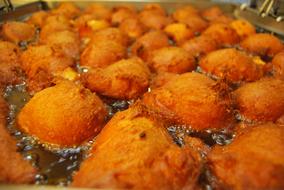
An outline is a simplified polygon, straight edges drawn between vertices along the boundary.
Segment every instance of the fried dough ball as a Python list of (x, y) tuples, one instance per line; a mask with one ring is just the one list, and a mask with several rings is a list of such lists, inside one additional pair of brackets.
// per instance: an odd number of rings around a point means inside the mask
[(251, 189), (284, 189), (284, 159), (283, 161), (284, 153), (284, 128), (273, 124), (265, 124), (254, 127), (249, 127), (244, 133), (237, 136), (232, 143), (226, 146), (215, 146), (209, 154), (208, 158), (209, 166), (214, 174), (217, 178), (220, 184), (221, 189), (236, 189), (240, 190)]
[(23, 22), (9, 21), (11, 22), (7, 22), (2, 25), (2, 33), (3, 39), (17, 44), (18, 43), (22, 41), (31, 41), (35, 37), (36, 29), (34, 26)]
[(256, 32), (255, 27), (247, 21), (242, 19), (237, 19), (239, 20), (234, 20), (234, 21), (230, 23), (230, 25), (237, 33), (240, 37), (242, 39), (244, 39), (251, 35), (255, 34)]
[(51, 34), (55, 33), (56, 32), (68, 30), (72, 31), (71, 25), (69, 21), (65, 16), (61, 15), (51, 15), (53, 16), (48, 16), (45, 21), (41, 29), (40, 34), (40, 40), (43, 41)]
[(29, 18), (27, 21), (28, 24), (31, 24), (41, 28), (42, 27), (44, 23), (46, 18), (47, 18), (48, 14), (48, 12), (44, 11), (40, 11), (33, 13)]
[(92, 148), (91, 154), (82, 164), (79, 170), (74, 176), (72, 186), (77, 187), (105, 188), (118, 189), (195, 189), (198, 187), (197, 182), (201, 167), (202, 167), (200, 153), (189, 146), (179, 147), (173, 144), (172, 140), (166, 131), (161, 121), (152, 116), (142, 106), (136, 105), (127, 110), (116, 114), (103, 129)]
[(272, 57), (281, 51), (284, 50), (284, 46), (280, 40), (276, 37), (270, 34), (259, 33), (257, 34), (251, 35), (242, 41), (240, 44), (243, 49), (251, 53), (261, 56), (265, 56)]
[(166, 16), (164, 15), (166, 15), (166, 11), (165, 10), (160, 4), (156, 3), (149, 3), (144, 6), (142, 11), (152, 11), (158, 14)]
[(194, 57), (188, 53), (183, 49), (178, 47), (166, 47), (154, 51), (151, 57), (148, 62), (150, 68), (156, 72), (170, 72), (179, 74), (194, 70), (196, 66)]
[(28, 79), (28, 88), (31, 93), (37, 92), (43, 89), (52, 85), (52, 80), (57, 73), (73, 65), (75, 61), (70, 57), (68, 57), (64, 54), (62, 52), (56, 51), (52, 48), (46, 45), (42, 45), (40, 46), (30, 46), (26, 51), (22, 53), (21, 59), (22, 63), (22, 67), (26, 74)]
[(284, 79), (284, 51), (281, 52), (275, 55), (272, 61), (273, 69), (273, 75), (279, 78)]
[(212, 51), (217, 50), (219, 46), (215, 40), (209, 36), (204, 35), (206, 36), (201, 35), (201, 36), (196, 37), (187, 41), (180, 46), (192, 55), (197, 58), (199, 58), (207, 54)]
[(0, 89), (8, 85), (15, 84), (20, 82), (20, 76), (21, 72), (20, 65), (20, 60), (19, 55), (20, 57), (20, 51), (18, 47), (14, 44), (10, 42), (2, 41), (0, 41), (0, 53), (1, 51), (0, 58)]
[(212, 53), (207, 54), (204, 58), (200, 60), (199, 64), (202, 69), (206, 72), (214, 75), (220, 78), (225, 78), (233, 82), (248, 81), (255, 81), (262, 77), (263, 74), (262, 67), (254, 63), (253, 59), (244, 53), (233, 48), (229, 48), (227, 49), (223, 49), (211, 52)]
[(247, 119), (261, 122), (270, 121), (274, 122), (275, 121), (284, 114), (284, 81), (279, 79), (269, 78), (265, 78), (258, 81), (252, 83), (248, 83), (238, 89), (233, 93), (236, 99), (237, 107), (241, 115), (243, 115)]
[(51, 11), (52, 14), (61, 14), (67, 17), (67, 18), (72, 19), (78, 16), (79, 16), (81, 11), (80, 10), (74, 3), (68, 2), (62, 2), (64, 3), (60, 3), (59, 6)]
[(207, 8), (201, 12), (202, 17), (209, 21), (212, 21), (217, 19), (221, 16), (223, 15), (223, 11), (219, 8), (221, 7), (216, 6), (212, 6), (212, 7)]
[(125, 20), (129, 18), (135, 18), (137, 17), (137, 13), (134, 11), (130, 9), (121, 8), (117, 10), (112, 14), (111, 21), (111, 23), (114, 25), (119, 25)]
[(200, 33), (205, 30), (208, 26), (207, 20), (206, 22), (202, 17), (198, 16), (192, 16), (190, 17), (189, 18), (185, 20), (181, 20), (178, 22), (184, 23), (191, 29), (196, 33)]
[(143, 35), (146, 31), (146, 27), (142, 24), (138, 18), (130, 18), (123, 20), (123, 22), (119, 25), (119, 29), (129, 37), (129, 38), (134, 39), (135, 39)]
[(229, 127), (232, 122), (232, 114), (230, 108), (230, 101), (223, 92), (221, 93), (217, 83), (204, 75), (196, 73), (185, 73), (171, 80), (160, 88), (155, 89), (143, 96), (143, 102), (152, 111), (161, 115), (174, 124), (183, 124), (187, 127), (197, 130), (213, 129), (217, 129)]
[(28, 161), (24, 160), (23, 158), (17, 151), (16, 141), (11, 137), (6, 127), (6, 119), (8, 111), (8, 107), (5, 101), (1, 96), (0, 98), (0, 146), (1, 150), (0, 155), (1, 159), (0, 166), (1, 170), (0, 171), (0, 183), (9, 184), (26, 184), (33, 183), (35, 178), (36, 173), (36, 169), (31, 166)]
[(111, 9), (101, 4), (94, 3), (92, 4), (87, 6), (85, 10), (85, 13), (94, 15), (97, 18), (95, 19), (99, 19), (110, 20), (111, 18), (112, 13)]
[(114, 63), (103, 69), (98, 68), (96, 69), (92, 69), (86, 73), (82, 73), (82, 80), (86, 85), (91, 90), (103, 95), (114, 98), (119, 99), (134, 99), (140, 96), (145, 92), (146, 92), (149, 85), (150, 77), (150, 72), (147, 66), (143, 61), (138, 58), (132, 58), (130, 59), (124, 59)]
[(195, 7), (191, 5), (186, 5), (188, 6), (182, 6), (182, 7), (177, 9), (173, 12), (172, 17), (177, 21), (182, 22), (190, 18), (190, 17), (199, 16), (199, 10), (195, 8)]
[(117, 61), (126, 57), (126, 47), (125, 47), (120, 44), (110, 40), (102, 41), (101, 40), (96, 42), (88, 44), (88, 45), (85, 49), (81, 55), (80, 62), (80, 64), (84, 66), (95, 67), (104, 68), (113, 63)]
[(150, 29), (161, 30), (171, 23), (172, 23), (172, 19), (171, 18), (166, 16), (167, 15), (160, 14), (159, 12), (151, 10), (145, 10), (141, 12), (140, 11), (139, 18), (143, 25)]
[[(103, 29), (96, 32), (94, 34), (91, 39), (95, 44), (98, 41), (110, 41), (115, 42), (124, 46), (127, 46), (129, 41), (128, 37), (122, 32), (117, 28), (110, 27), (110, 28)], [(92, 43), (91, 41), (90, 43)]]
[(165, 85), (165, 84), (179, 76), (179, 74), (174, 73), (162, 72), (160, 73), (158, 73), (151, 78), (150, 88), (151, 90), (162, 86)]
[(74, 32), (66, 30), (63, 31), (55, 32), (47, 36), (46, 39), (45, 39), (41, 42), (48, 45), (51, 47), (56, 51), (63, 51), (66, 56), (71, 57), (75, 59), (77, 59), (79, 58), (80, 50), (80, 40), (78, 35)]
[(169, 42), (168, 38), (166, 34), (160, 31), (150, 31), (139, 38), (134, 42), (131, 48), (131, 50), (132, 54), (137, 56), (141, 58), (145, 61), (149, 58), (153, 50), (159, 49), (160, 48), (169, 46)]
[(87, 89), (70, 81), (63, 81), (52, 87), (47, 88), (35, 94), (29, 102), (24, 107), (21, 111), (17, 119), (20, 129), (29, 134), (38, 138), (42, 143), (48, 143), (60, 146), (72, 146), (81, 144), (82, 142), (92, 138), (100, 132), (107, 112), (103, 103), (98, 97)]
[(184, 41), (189, 40), (189, 39), (194, 37), (194, 31), (187, 26), (186, 24), (182, 23), (175, 23), (167, 25), (165, 29), (164, 30), (167, 35), (174, 40), (176, 44), (182, 44)]
[(224, 24), (214, 24), (210, 26), (203, 32), (203, 35), (208, 35), (214, 39), (220, 44), (218, 45), (224, 46), (233, 45), (238, 43), (240, 39), (236, 31), (228, 25)]

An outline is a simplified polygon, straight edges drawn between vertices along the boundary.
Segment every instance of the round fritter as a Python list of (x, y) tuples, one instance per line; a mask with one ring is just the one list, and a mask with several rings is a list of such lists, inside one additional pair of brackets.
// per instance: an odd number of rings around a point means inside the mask
[(116, 42), (109, 40), (102, 41), (100, 40), (95, 42), (91, 43), (86, 47), (81, 55), (80, 62), (80, 64), (84, 66), (95, 67), (103, 68), (117, 61), (126, 57), (126, 53), (127, 53), (126, 47)]
[(148, 62), (147, 62), (150, 68), (156, 72), (170, 72), (179, 74), (194, 70), (196, 66), (194, 57), (186, 51), (184, 49), (177, 47), (166, 47), (154, 51)]
[(87, 89), (70, 81), (62, 81), (62, 82), (52, 87), (47, 88), (35, 94), (29, 102), (24, 107), (21, 111), (17, 119), (18, 124), (21, 130), (37, 138), (44, 143), (48, 143), (60, 146), (72, 146), (81, 144), (83, 142), (92, 138), (100, 132), (107, 112), (103, 103), (98, 97)]
[(237, 33), (240, 37), (241, 39), (245, 39), (247, 37), (256, 33), (255, 27), (247, 21), (242, 19), (237, 19), (239, 20), (234, 20), (234, 21), (230, 23), (230, 25)]
[(81, 11), (80, 10), (74, 3), (68, 2), (62, 2), (64, 3), (60, 3), (56, 8), (51, 10), (52, 15), (53, 14), (57, 14), (61, 15), (60, 14), (65, 16), (70, 19), (74, 18), (78, 16), (79, 16)]
[(43, 41), (51, 34), (52, 34), (55, 32), (63, 31), (68, 30), (72, 31), (71, 25), (66, 17), (62, 15), (51, 15), (53, 16), (48, 16), (45, 21), (40, 31), (40, 40)]
[(98, 31), (93, 34), (91, 38), (91, 42), (90, 43), (94, 42), (95, 44), (98, 41), (110, 41), (118, 43), (124, 46), (127, 46), (129, 41), (128, 36), (127, 36), (117, 28), (110, 27), (110, 28), (103, 29)]
[(43, 40), (41, 42), (48, 45), (54, 49), (56, 51), (62, 51), (66, 56), (71, 57), (76, 59), (79, 58), (80, 54), (80, 40), (78, 35), (74, 32), (66, 30), (62, 31), (55, 32), (49, 35)]
[(129, 18), (124, 20), (123, 21), (118, 28), (130, 38), (133, 39), (135, 39), (143, 35), (146, 30), (146, 27), (142, 24), (138, 18)]
[(88, 5), (85, 10), (84, 12), (88, 14), (90, 14), (94, 15), (96, 19), (100, 19), (109, 20), (111, 19), (112, 12), (111, 9), (101, 4), (93, 3), (89, 5)]
[(165, 15), (167, 14), (165, 10), (160, 4), (156, 3), (148, 3), (146, 4), (145, 4), (142, 11), (152, 11), (158, 14), (166, 16)]
[(134, 11), (130, 9), (121, 8), (121, 9), (116, 10), (112, 15), (111, 19), (111, 23), (114, 25), (119, 25), (125, 20), (129, 18), (135, 18), (137, 17), (137, 13)]
[(225, 78), (233, 82), (248, 81), (255, 81), (262, 77), (263, 73), (262, 66), (255, 64), (252, 58), (242, 52), (232, 48), (224, 49), (214, 51), (208, 54), (200, 60), (199, 64), (202, 70), (219, 78)]
[(8, 106), (5, 101), (1, 96), (0, 99), (0, 148), (1, 150), (0, 155), (1, 159), (0, 166), (1, 170), (0, 171), (0, 184), (26, 184), (33, 183), (35, 180), (36, 170), (28, 161), (23, 159), (22, 154), (18, 153), (15, 139), (11, 136), (10, 136), (9, 132), (6, 127), (6, 119), (8, 115)]
[(96, 69), (90, 69), (90, 71), (86, 73), (81, 73), (82, 80), (89, 89), (103, 95), (114, 98), (121, 99), (133, 99), (137, 98), (147, 91), (149, 85), (150, 77), (150, 72), (147, 66), (143, 61), (138, 58), (133, 58), (129, 59), (124, 59), (114, 63), (103, 69), (98, 68)]
[(52, 85), (52, 80), (54, 75), (70, 66), (74, 65), (74, 60), (70, 57), (67, 56), (60, 51), (56, 51), (52, 48), (46, 45), (42, 45), (40, 46), (30, 46), (27, 50), (22, 53), (21, 59), (22, 63), (22, 67), (26, 74), (28, 79), (28, 87), (30, 92), (33, 93), (41, 90)]
[(168, 24), (172, 23), (172, 19), (171, 18), (166, 16), (166, 15), (161, 14), (155, 10), (145, 10), (141, 12), (140, 11), (139, 18), (140, 20), (143, 25), (150, 29), (153, 29), (160, 30), (167, 26)]
[(121, 189), (198, 189), (197, 181), (201, 171), (202, 164), (202, 160), (199, 152), (189, 146), (178, 147), (173, 143), (171, 138), (165, 129), (162, 122), (151, 115), (141, 106), (136, 104), (127, 110), (116, 114), (102, 130), (92, 148), (90, 155), (81, 165), (80, 170), (74, 175), (72, 187), (81, 187)]
[(236, 31), (228, 25), (224, 24), (214, 24), (210, 26), (203, 32), (203, 35), (208, 35), (210, 36), (218, 42), (218, 44), (224, 46), (233, 45), (239, 42), (240, 39)]
[(186, 24), (182, 23), (174, 23), (166, 26), (164, 30), (167, 35), (172, 39), (174, 40), (176, 44), (181, 44), (185, 41), (190, 39), (190, 38), (194, 37), (194, 31), (187, 26)]
[(279, 78), (284, 79), (284, 51), (281, 52), (274, 56), (273, 61), (272, 59), (273, 71), (273, 75)]
[(151, 91), (152, 89), (160, 87), (164, 85), (170, 81), (174, 79), (178, 76), (180, 75), (175, 73), (162, 72), (161, 73), (157, 73), (157, 74), (152, 76), (150, 86)]
[(141, 58), (145, 61), (148, 59), (153, 51), (160, 48), (169, 46), (169, 42), (168, 38), (166, 34), (160, 31), (150, 31), (139, 38), (134, 42), (131, 48), (132, 54), (137, 56)]
[(182, 48), (195, 57), (199, 58), (207, 54), (212, 51), (217, 50), (219, 46), (215, 40), (209, 36), (204, 35), (206, 36), (201, 35), (201, 36), (196, 37), (187, 41), (181, 45)]
[(223, 11), (219, 8), (221, 7), (216, 6), (212, 6), (212, 7), (207, 8), (202, 11), (201, 13), (202, 17), (209, 21), (212, 21), (217, 19), (221, 16), (223, 15)]
[(199, 16), (199, 10), (195, 8), (195, 7), (191, 5), (186, 5), (188, 6), (183, 6), (177, 9), (173, 12), (172, 17), (177, 21), (182, 22), (186, 20), (191, 17), (195, 16)]
[(216, 82), (201, 74), (195, 73), (186, 73), (176, 77), (161, 87), (153, 90), (150, 92), (145, 94), (143, 98), (143, 102), (149, 109), (155, 113), (161, 114), (166, 119), (167, 119), (174, 124), (183, 124), (187, 127), (197, 130), (212, 129), (217, 129), (229, 127), (232, 122), (232, 113), (230, 109), (231, 102), (224, 92), (227, 89), (222, 89)]
[(36, 29), (33, 25), (22, 22), (10, 21), (11, 22), (4, 23), (2, 26), (2, 35), (3, 39), (16, 43), (16, 44), (22, 41), (30, 41), (34, 38), (36, 33)]
[(284, 46), (280, 40), (276, 37), (270, 34), (259, 33), (257, 34), (251, 35), (242, 41), (240, 44), (243, 49), (251, 53), (261, 56), (265, 56), (272, 57), (281, 51), (284, 50)]
[(46, 18), (47, 18), (48, 14), (48, 12), (44, 11), (39, 11), (34, 13), (28, 18), (27, 23), (34, 25), (41, 28), (42, 27), (44, 23)]
[(179, 21), (179, 22), (184, 23), (192, 30), (196, 33), (200, 33), (205, 30), (208, 26), (208, 24), (206, 20), (205, 20), (200, 16), (192, 16), (188, 18), (189, 19)]
[(237, 109), (239, 109), (240, 114), (244, 116), (245, 118), (250, 120), (263, 122), (264, 121), (275, 121), (284, 114), (284, 81), (279, 79), (269, 78), (265, 78), (258, 81), (252, 83), (248, 83), (238, 89), (234, 93), (234, 97), (235, 95), (237, 105)]
[(284, 189), (284, 150), (284, 128), (273, 124), (265, 124), (247, 128), (244, 132), (236, 137), (232, 143), (226, 146), (215, 146), (209, 154), (208, 159), (210, 169), (217, 178), (220, 186), (215, 189), (236, 189), (240, 190), (251, 189)]
[(20, 68), (20, 51), (18, 47), (14, 44), (10, 42), (2, 41), (0, 41), (0, 53), (1, 51), (0, 58), (0, 89), (6, 86), (7, 85), (15, 84), (20, 82), (21, 69)]

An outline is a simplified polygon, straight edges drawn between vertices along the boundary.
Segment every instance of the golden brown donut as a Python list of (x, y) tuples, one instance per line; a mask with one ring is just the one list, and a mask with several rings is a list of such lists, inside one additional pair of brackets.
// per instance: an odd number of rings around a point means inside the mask
[(54, 14), (63, 15), (70, 19), (76, 18), (76, 17), (80, 15), (81, 10), (73, 3), (69, 2), (63, 2), (59, 4), (56, 8), (51, 10), (51, 14)]
[(173, 23), (168, 25), (167, 25), (164, 30), (167, 35), (172, 39), (173, 39), (176, 44), (181, 44), (187, 40), (188, 40), (194, 37), (194, 31), (187, 26), (186, 24), (182, 23)]
[(0, 89), (8, 85), (20, 83), (18, 82), (21, 82), (20, 76), (21, 78), (20, 59), (20, 51), (18, 47), (14, 44), (10, 42), (2, 41), (0, 41), (0, 53), (1, 51), (0, 58)]
[(51, 34), (55, 32), (63, 31), (68, 30), (72, 31), (72, 29), (71, 25), (69, 21), (65, 16), (61, 15), (52, 15), (47, 17), (41, 29), (40, 34), (40, 40), (43, 41)]
[(95, 3), (91, 3), (93, 4), (88, 5), (85, 10), (84, 12), (88, 14), (90, 14), (94, 15), (96, 19), (110, 20), (111, 18), (112, 13), (111, 9), (101, 4)]
[(214, 39), (209, 36), (204, 35), (206, 36), (201, 35), (201, 36), (196, 37), (189, 40), (183, 43), (181, 46), (184, 49), (189, 53), (195, 57), (199, 58), (207, 54), (212, 51), (217, 50), (219, 47), (217, 43)]
[(182, 73), (188, 72), (194, 70), (196, 67), (195, 60), (193, 56), (183, 49), (178, 47), (166, 47), (154, 51), (147, 63), (152, 70), (156, 72), (170, 72), (179, 74)]
[(223, 15), (223, 11), (219, 8), (221, 7), (216, 6), (212, 6), (212, 7), (207, 8), (203, 10), (202, 11), (201, 13), (202, 17), (209, 21), (212, 21), (217, 19), (221, 16)]
[(137, 13), (131, 9), (121, 8), (117, 10), (112, 14), (111, 21), (111, 23), (114, 25), (119, 25), (126, 19), (133, 18), (137, 18)]
[(40, 142), (45, 143), (53, 144), (57, 146), (63, 147), (67, 146), (68, 147), (81, 144), (83, 142), (92, 138), (100, 132), (106, 115), (106, 109), (101, 99), (87, 89), (70, 81), (63, 81), (52, 87), (47, 88), (35, 94), (29, 102), (24, 107), (21, 111), (17, 119), (17, 122), (21, 130), (39, 139)]
[(257, 34), (251, 35), (242, 41), (240, 44), (243, 49), (251, 53), (261, 56), (265, 56), (272, 57), (281, 51), (284, 50), (284, 46), (282, 42), (276, 37), (270, 34), (259, 33)]
[(216, 189), (236, 189), (240, 190), (251, 189), (284, 189), (284, 159), (283, 161), (284, 153), (284, 128), (273, 124), (265, 124), (253, 127), (249, 127), (241, 134), (236, 137), (232, 143), (226, 146), (215, 146), (209, 154), (208, 159), (208, 163), (211, 170), (216, 177), (219, 184)]
[(52, 80), (57, 73), (62, 71), (67, 68), (74, 65), (74, 61), (71, 57), (67, 57), (65, 54), (60, 51), (55, 51), (53, 48), (46, 45), (42, 45), (38, 46), (30, 46), (27, 50), (22, 53), (21, 57), (22, 67), (26, 74), (28, 79), (28, 88), (31, 93), (37, 92), (43, 89), (52, 85)]
[(256, 32), (255, 28), (252, 24), (247, 21), (243, 19), (237, 19), (230, 23), (230, 25), (237, 33), (240, 37), (242, 39), (244, 39), (251, 35), (255, 34)]
[(233, 48), (223, 49), (214, 51), (208, 54), (200, 60), (199, 64), (203, 71), (218, 77), (219, 78), (225, 78), (232, 82), (248, 81), (255, 81), (262, 77), (263, 73), (262, 66), (254, 63), (253, 59), (244, 53)]
[(174, 124), (183, 124), (186, 128), (194, 129), (199, 131), (207, 129), (219, 129), (229, 127), (232, 123), (232, 113), (230, 109), (231, 103), (230, 99), (226, 97), (226, 94), (221, 94), (220, 88), (216, 82), (201, 74), (195, 73), (186, 73), (178, 76), (171, 80), (161, 87), (153, 90), (151, 92), (144, 94), (143, 99), (144, 104), (152, 111), (161, 115), (170, 122)]
[(205, 20), (200, 16), (194, 16), (194, 15), (190, 17), (189, 18), (184, 20), (180, 20), (179, 22), (184, 23), (192, 30), (196, 33), (198, 34), (205, 30), (208, 26), (208, 22)]
[(55, 32), (51, 34), (50, 34), (45, 38), (41, 41), (44, 44), (46, 44), (53, 48), (55, 51), (59, 51), (63, 52), (66, 56), (71, 57), (75, 59), (78, 59), (80, 55), (80, 40), (78, 35), (74, 32), (68, 30), (64, 30), (62, 31)]
[(169, 46), (169, 42), (168, 38), (166, 34), (160, 31), (151, 31), (138, 38), (132, 45), (131, 50), (132, 54), (141, 58), (145, 61), (150, 58), (149, 57), (153, 50)]
[(86, 47), (81, 55), (80, 62), (80, 64), (84, 66), (95, 67), (103, 68), (117, 61), (126, 57), (126, 47), (116, 42), (110, 40), (102, 41), (100, 41), (102, 40), (91, 43)]
[(143, 25), (150, 29), (161, 30), (169, 24), (173, 23), (171, 18), (166, 16), (166, 15), (161, 14), (155, 10), (145, 10), (141, 12), (140, 11), (139, 18), (140, 20)]
[(142, 95), (145, 91), (146, 92), (149, 85), (150, 77), (150, 72), (147, 66), (143, 61), (138, 58), (133, 58), (129, 59), (123, 59), (108, 66), (103, 69), (98, 68), (96, 69), (90, 69), (89, 72), (81, 74), (82, 80), (85, 84), (86, 87), (102, 95), (118, 99), (135, 99)]
[(172, 17), (177, 21), (182, 22), (190, 18), (190, 17), (199, 16), (199, 10), (193, 6), (191, 5), (186, 5), (188, 6), (183, 6), (177, 9), (173, 12)]
[(135, 39), (143, 35), (146, 31), (146, 27), (142, 24), (138, 18), (130, 18), (123, 20), (123, 22), (119, 25), (119, 29), (124, 33), (131, 39)]
[(91, 42), (89, 43), (96, 43), (98, 41), (110, 41), (115, 42), (124, 46), (127, 46), (129, 41), (128, 36), (126, 35), (121, 31), (117, 28), (112, 27), (104, 29), (98, 31), (93, 34), (91, 38)]
[(273, 70), (273, 75), (281, 79), (284, 79), (284, 51), (279, 52), (281, 53), (276, 54), (272, 60)]
[(270, 121), (274, 122), (281, 116), (284, 114), (284, 81), (279, 79), (269, 78), (265, 78), (258, 81), (252, 83), (248, 83), (236, 90), (234, 93), (235, 99), (236, 97), (237, 108), (242, 116), (246, 119), (261, 122)]
[(8, 113), (8, 107), (4, 99), (0, 96), (0, 148), (1, 150), (0, 155), (1, 159), (0, 166), (1, 170), (0, 171), (0, 184), (29, 184), (34, 182), (36, 173), (36, 169), (32, 167), (32, 165), (26, 160), (24, 160), (22, 156), (17, 151), (16, 141), (10, 135), (6, 127), (6, 120)]
[(203, 32), (203, 35), (207, 35), (211, 37), (217, 41), (220, 46), (228, 46), (233, 45), (238, 43), (240, 39), (236, 31), (228, 25), (226, 24), (214, 24), (210, 26)]
[(199, 152), (189, 146), (179, 147), (174, 144), (171, 138), (165, 130), (162, 122), (150, 114), (142, 107), (136, 104), (127, 110), (116, 114), (108, 123), (99, 135), (91, 150), (90, 155), (81, 165), (80, 170), (74, 175), (72, 187), (106, 188), (115, 189), (153, 189), (153, 187), (156, 189), (198, 189), (197, 181), (202, 167), (201, 157)]
[(33, 25), (22, 22), (11, 21), (4, 23), (2, 26), (2, 35), (3, 39), (17, 44), (18, 43), (22, 41), (31, 41), (35, 37), (36, 29)]

